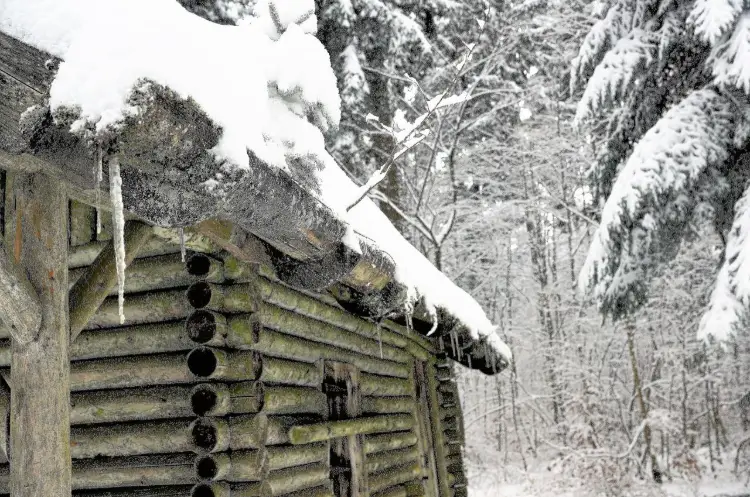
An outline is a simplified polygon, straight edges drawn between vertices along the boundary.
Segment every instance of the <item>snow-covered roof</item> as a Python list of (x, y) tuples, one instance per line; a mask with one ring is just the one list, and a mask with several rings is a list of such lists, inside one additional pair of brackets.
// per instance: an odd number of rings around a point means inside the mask
[(259, 1), (255, 15), (239, 26), (224, 26), (212, 23), (185, 11), (176, 0), (4, 0), (0, 5), (0, 31), (63, 60), (49, 90), (51, 112), (74, 109), (78, 113), (70, 131), (94, 140), (100, 135), (115, 130), (128, 118), (137, 118), (141, 108), (128, 103), (133, 90), (149, 80), (169, 88), (184, 98), (192, 98), (222, 130), (218, 144), (211, 150), (216, 162), (215, 175), (200, 186), (220, 196), (226, 179), (252, 167), (251, 156), (293, 176), (289, 161), (302, 159), (312, 165), (313, 178), (299, 178), (307, 190), (349, 227), (342, 241), (353, 251), (360, 251), (362, 241), (372, 242), (395, 260), (395, 279), (406, 287), (410, 304), (419, 301), (436, 320), (440, 310), (456, 319), (474, 338), (508, 361), (512, 354), (496, 333), (496, 329), (475, 300), (446, 277), (402, 237), (376, 205), (367, 198), (346, 211), (361, 192), (325, 150), (323, 132), (339, 125), (340, 102), (335, 79), (327, 52), (315, 36), (314, 0)]

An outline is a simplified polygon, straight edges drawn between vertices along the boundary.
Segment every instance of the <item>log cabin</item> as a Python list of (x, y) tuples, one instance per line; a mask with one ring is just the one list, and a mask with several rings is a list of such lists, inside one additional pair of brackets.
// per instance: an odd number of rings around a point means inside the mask
[[(248, 151), (251, 167), (225, 174), (218, 189), (201, 187), (216, 174), (215, 148), (223, 131), (197, 103), (154, 81), (132, 93), (130, 103), (141, 110), (104, 139), (93, 141), (71, 130), (71, 122), (50, 110), (50, 87), (62, 60), (17, 36), (0, 31), (0, 216), (4, 243), (0, 263), (0, 493), (21, 497), (56, 495), (186, 497), (334, 497), (467, 496), (462, 456), (463, 424), (454, 373), (454, 363), (492, 375), (506, 369), (511, 355), (494, 334), (478, 334), (461, 309), (432, 305), (399, 278), (399, 254), (385, 251), (379, 240), (360, 235), (352, 249), (347, 222), (322, 201), (304, 176), (305, 166), (280, 170)], [(463, 300), (465, 295), (444, 277), (445, 290)], [(125, 216), (116, 215), (119, 199)], [(127, 265), (123, 280), (118, 265)], [(97, 174), (97, 164), (110, 166)]]

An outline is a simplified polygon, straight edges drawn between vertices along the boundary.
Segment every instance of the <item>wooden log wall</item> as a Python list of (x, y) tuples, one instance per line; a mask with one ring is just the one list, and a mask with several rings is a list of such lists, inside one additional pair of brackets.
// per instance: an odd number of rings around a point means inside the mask
[[(333, 299), (292, 289), (274, 278), (271, 270), (244, 265), (226, 253), (189, 251), (184, 261), (178, 245), (153, 237), (126, 271), (125, 325), (120, 327), (114, 290), (71, 346), (71, 447), (74, 495), (119, 497), (126, 495), (163, 497), (332, 496), (330, 446), (333, 437), (361, 435), (370, 496), (465, 496), (466, 481), (461, 461), (462, 424), (450, 368), (436, 361), (437, 351), (431, 341), (390, 321), (377, 325), (343, 311)], [(111, 237), (107, 215), (101, 219), (102, 232), (96, 233), (96, 211), (72, 201), (70, 229), (70, 286), (74, 285)], [(326, 360), (349, 363), (359, 370), (362, 417), (344, 421), (327, 421), (327, 399), (322, 390)], [(447, 480), (437, 492), (424, 479), (432, 478), (420, 432), (414, 370), (415, 360), (426, 364), (434, 420), (430, 420), (439, 475)], [(10, 387), (10, 340), (0, 332), (0, 375)], [(0, 494), (8, 492), (8, 468), (3, 450), (8, 442), (0, 437)], [(5, 397), (0, 387), (0, 410)]]

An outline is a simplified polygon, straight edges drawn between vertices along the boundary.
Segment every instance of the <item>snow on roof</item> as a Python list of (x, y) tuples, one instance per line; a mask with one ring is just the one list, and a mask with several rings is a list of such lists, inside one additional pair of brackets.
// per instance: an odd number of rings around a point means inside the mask
[(247, 150), (270, 165), (287, 170), (287, 157), (309, 157), (322, 166), (316, 176), (321, 192), (314, 194), (352, 228), (344, 241), (358, 251), (357, 237), (367, 237), (393, 257), (396, 265), (396, 279), (407, 287), (412, 302), (421, 298), (435, 317), (439, 306), (465, 325), (474, 339), (483, 339), (497, 352), (509, 360), (512, 353), (496, 334), (496, 329), (475, 300), (446, 277), (401, 236), (375, 204), (366, 198), (348, 212), (346, 208), (357, 197), (358, 189), (325, 150), (322, 130), (337, 126), (340, 118), (340, 98), (327, 51), (315, 37), (314, 0), (259, 1), (254, 16), (236, 26), (222, 26), (205, 20), (184, 10), (176, 0), (4, 0), (0, 5), (0, 30), (63, 60), (50, 89), (51, 111), (63, 107), (78, 107), (81, 117), (73, 124), (72, 132), (96, 133), (118, 125), (127, 116), (138, 111), (125, 103), (133, 89), (147, 79), (165, 85), (184, 97), (192, 97), (224, 133), (213, 151), (217, 159), (216, 179), (205, 184), (208, 189), (220, 185), (224, 172), (250, 167)]

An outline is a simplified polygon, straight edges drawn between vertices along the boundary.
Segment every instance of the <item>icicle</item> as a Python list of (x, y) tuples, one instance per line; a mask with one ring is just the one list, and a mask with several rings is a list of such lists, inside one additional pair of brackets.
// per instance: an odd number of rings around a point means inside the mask
[(101, 183), (103, 179), (103, 153), (101, 143), (97, 143), (97, 159), (94, 170), (95, 184), (96, 208), (96, 234), (99, 235), (102, 229), (100, 203), (101, 194), (100, 192)]
[(180, 227), (179, 230), (180, 249), (181, 255), (181, 259), (184, 264), (186, 257), (185, 239), (184, 232), (184, 228)]
[(124, 227), (125, 223), (124, 214), (124, 208), (122, 198), (122, 181), (120, 175), (120, 165), (117, 157), (113, 157), (109, 162), (110, 197), (113, 209), (112, 213), (113, 225), (113, 241), (115, 250), (115, 254), (118, 288), (118, 305), (120, 324), (124, 324), (125, 320), (124, 311), (125, 260)]

